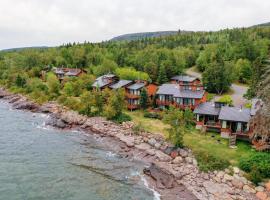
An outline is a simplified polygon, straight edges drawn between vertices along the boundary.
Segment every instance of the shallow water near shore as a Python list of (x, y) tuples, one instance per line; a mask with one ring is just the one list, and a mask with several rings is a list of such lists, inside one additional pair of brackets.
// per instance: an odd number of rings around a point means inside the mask
[(44, 127), (43, 124), (46, 116), (27, 112), (11, 110), (7, 104), (0, 101), (0, 199), (11, 200), (49, 199), (52, 200), (125, 200), (147, 200), (158, 199), (158, 195), (145, 186), (145, 180), (141, 175), (144, 167), (143, 163), (129, 161), (112, 152), (109, 146), (104, 144), (104, 141), (91, 135), (87, 135), (73, 131), (62, 131)]

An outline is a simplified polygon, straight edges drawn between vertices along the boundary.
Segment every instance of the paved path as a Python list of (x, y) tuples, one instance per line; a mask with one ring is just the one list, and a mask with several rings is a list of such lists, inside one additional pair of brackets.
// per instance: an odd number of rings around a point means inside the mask
[[(232, 91), (233, 89), (233, 94), (230, 96), (232, 97), (234, 106), (241, 107), (239, 106), (244, 106), (247, 102), (248, 100), (243, 97), (246, 92), (247, 92), (248, 88), (247, 86), (239, 85), (233, 83), (231, 87)], [(186, 74), (196, 77), (201, 79), (202, 78), (202, 74), (198, 72), (194, 71), (194, 68), (189, 68), (186, 72)], [(216, 100), (220, 98), (218, 95), (213, 98)]]

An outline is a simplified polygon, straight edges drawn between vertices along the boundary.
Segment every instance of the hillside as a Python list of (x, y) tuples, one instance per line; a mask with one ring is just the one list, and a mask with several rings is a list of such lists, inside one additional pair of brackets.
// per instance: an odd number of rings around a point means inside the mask
[(0, 51), (7, 52), (20, 51), (30, 49), (46, 49), (50, 47), (44, 46), (34, 46), (32, 47), (25, 47), (13, 48), (0, 50)]
[(266, 22), (268, 23), (264, 23), (252, 26), (253, 27), (266, 27), (270, 26), (270, 22)]
[(110, 40), (113, 41), (126, 41), (137, 40), (145, 38), (152, 38), (164, 36), (175, 35), (181, 32), (177, 31), (161, 31), (159, 32), (148, 32), (136, 33), (126, 34), (115, 37)]

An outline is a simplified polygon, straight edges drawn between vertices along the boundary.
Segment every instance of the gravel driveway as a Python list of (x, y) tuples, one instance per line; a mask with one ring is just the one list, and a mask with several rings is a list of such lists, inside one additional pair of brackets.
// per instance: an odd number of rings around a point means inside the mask
[[(232, 97), (234, 106), (241, 107), (239, 106), (243, 106), (249, 101), (242, 96), (247, 92), (248, 88), (249, 87), (241, 85), (233, 84), (232, 83), (231, 89), (233, 90), (233, 94), (230, 96)], [(202, 74), (193, 70), (193, 68), (189, 68), (186, 72), (186, 74), (202, 79)], [(213, 98), (216, 100), (221, 97), (219, 96), (218, 95)]]

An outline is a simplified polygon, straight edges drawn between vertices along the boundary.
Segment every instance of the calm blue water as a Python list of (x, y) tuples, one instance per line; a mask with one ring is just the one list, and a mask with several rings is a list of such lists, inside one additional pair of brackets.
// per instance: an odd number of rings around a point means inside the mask
[(18, 111), (10, 110), (8, 105), (0, 101), (0, 200), (88, 200), (150, 200), (154, 199), (153, 192), (143, 186), (141, 179), (136, 176), (143, 168), (142, 164), (130, 162), (111, 153), (109, 148), (104, 145), (102, 140), (97, 140), (92, 136), (90, 137), (83, 134), (70, 131), (60, 131), (52, 129), (44, 129), (42, 125), (45, 117), (40, 115)]

